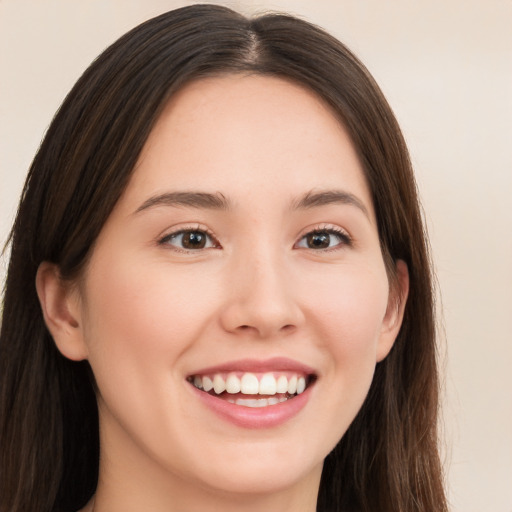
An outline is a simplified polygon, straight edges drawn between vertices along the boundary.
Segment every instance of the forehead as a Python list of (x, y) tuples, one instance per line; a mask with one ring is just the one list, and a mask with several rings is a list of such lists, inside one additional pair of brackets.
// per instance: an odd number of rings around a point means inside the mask
[(172, 97), (155, 125), (141, 154), (127, 192), (146, 190), (152, 193), (161, 192), (163, 187), (173, 187), (184, 190), (202, 188), (224, 192), (226, 186), (236, 192), (238, 187), (247, 191), (264, 183), (271, 190), (285, 180), (290, 194), (301, 194), (308, 180), (311, 189), (331, 189), (346, 185), (359, 195), (371, 210), (371, 200), (362, 168), (352, 143), (344, 127), (329, 106), (313, 92), (302, 86), (280, 78), (256, 75), (229, 75), (198, 80), (187, 85)]

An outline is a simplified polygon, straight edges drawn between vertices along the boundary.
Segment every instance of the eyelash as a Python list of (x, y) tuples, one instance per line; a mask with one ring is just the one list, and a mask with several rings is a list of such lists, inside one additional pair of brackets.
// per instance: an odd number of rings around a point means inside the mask
[[(167, 234), (158, 240), (158, 244), (164, 246), (164, 245), (171, 246), (175, 251), (185, 253), (192, 253), (207, 249), (218, 249), (223, 247), (209, 229), (199, 226), (182, 228), (174, 232)], [(352, 239), (348, 233), (340, 228), (329, 226), (322, 226), (311, 230), (301, 235), (298, 241), (294, 244), (294, 248), (302, 248), (317, 252), (329, 252), (339, 250), (343, 248), (352, 246)], [(170, 243), (170, 241), (188, 233), (193, 234), (206, 235), (206, 239), (205, 244), (210, 244), (209, 246), (194, 248), (179, 247)], [(316, 235), (323, 235), (334, 236), (339, 239), (339, 243), (332, 247), (321, 247), (317, 248), (307, 247), (301, 247), (299, 244), (310, 236)]]

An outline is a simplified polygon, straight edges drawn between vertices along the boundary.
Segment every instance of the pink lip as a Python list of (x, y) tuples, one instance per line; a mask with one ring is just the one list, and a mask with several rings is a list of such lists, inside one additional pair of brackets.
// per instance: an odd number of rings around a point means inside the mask
[(202, 391), (190, 385), (190, 388), (201, 401), (205, 405), (211, 410), (223, 419), (242, 428), (251, 429), (259, 429), (276, 427), (283, 424), (299, 413), (306, 405), (310, 397), (312, 387), (308, 387), (303, 393), (278, 404), (259, 408), (254, 408), (233, 404)]
[[(259, 429), (276, 427), (285, 423), (299, 413), (307, 405), (314, 384), (310, 386), (302, 393), (281, 403), (259, 408), (254, 408), (233, 404), (196, 388), (190, 383), (190, 389), (206, 407), (223, 419), (237, 426), (248, 429)], [(309, 375), (315, 375), (314, 370), (308, 366), (288, 358), (277, 357), (266, 360), (247, 359), (234, 361), (197, 370), (192, 375), (209, 375), (217, 373), (226, 373), (238, 371), (256, 373), (278, 371), (292, 371)]]
[(316, 373), (312, 368), (308, 366), (288, 358), (282, 357), (277, 357), (266, 360), (246, 359), (233, 361), (205, 368), (199, 369), (190, 375), (209, 375), (217, 373), (225, 373), (239, 371), (256, 373), (278, 371), (293, 371), (309, 375)]

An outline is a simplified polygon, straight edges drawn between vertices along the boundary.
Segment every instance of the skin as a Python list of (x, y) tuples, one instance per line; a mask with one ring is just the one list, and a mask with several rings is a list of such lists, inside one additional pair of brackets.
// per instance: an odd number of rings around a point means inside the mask
[[(376, 363), (388, 355), (400, 327), (409, 284), (405, 263), (397, 262), (398, 285), (391, 288), (382, 257), (371, 198), (360, 163), (346, 131), (323, 102), (306, 89), (277, 78), (235, 75), (192, 82), (171, 99), (149, 138), (127, 188), (101, 232), (84, 275), (76, 287), (60, 281), (57, 268), (45, 262), (39, 269), (37, 286), (46, 321), (62, 354), (73, 360), (88, 359), (97, 381), (101, 439), (100, 477), (96, 497), (85, 509), (98, 512), (247, 510), (252, 511), (314, 511), (323, 461), (356, 416), (370, 387)], [(198, 399), (186, 377), (198, 369), (244, 358), (264, 359), (285, 356), (313, 367), (317, 377), (306, 406), (295, 417), (273, 428), (245, 429), (217, 416)], [(145, 203), (152, 197), (178, 191), (219, 194), (230, 203), (225, 209)], [(350, 194), (354, 201), (294, 208), (307, 193), (334, 190)], [(185, 229), (205, 231), (213, 236), (205, 248), (185, 250), (179, 239), (167, 236)], [(309, 248), (305, 234), (321, 229), (330, 245), (328, 249)]]

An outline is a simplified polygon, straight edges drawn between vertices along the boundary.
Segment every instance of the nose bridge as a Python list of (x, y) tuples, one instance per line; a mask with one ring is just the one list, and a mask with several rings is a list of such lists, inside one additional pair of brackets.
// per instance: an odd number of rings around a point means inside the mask
[(252, 331), (262, 337), (266, 337), (284, 331), (288, 331), (302, 323), (302, 314), (290, 274), (289, 260), (277, 244), (257, 244), (239, 256), (230, 282), (231, 290), (223, 319), (225, 328), (231, 331)]

